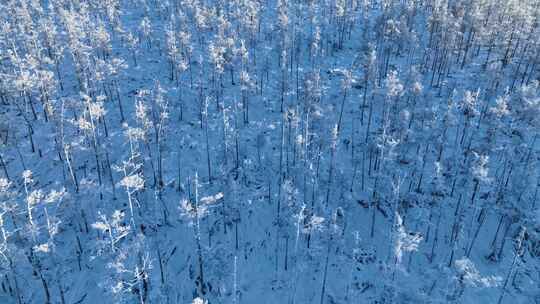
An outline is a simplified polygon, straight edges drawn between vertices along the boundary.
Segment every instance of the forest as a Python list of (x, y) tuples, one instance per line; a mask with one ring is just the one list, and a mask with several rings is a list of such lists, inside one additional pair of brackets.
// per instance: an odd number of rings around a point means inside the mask
[(412, 303), (531, 304), (540, 302), (540, 0), (0, 0), (0, 303), (5, 304), (401, 304)]

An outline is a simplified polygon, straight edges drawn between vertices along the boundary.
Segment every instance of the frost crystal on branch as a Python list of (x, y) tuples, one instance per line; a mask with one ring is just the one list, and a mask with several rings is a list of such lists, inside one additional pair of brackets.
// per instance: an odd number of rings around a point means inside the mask
[(104, 107), (104, 103), (102, 101), (98, 101), (90, 104), (89, 105), (89, 112), (91, 117), (95, 119), (98, 119), (106, 115), (106, 111)]
[(26, 171), (23, 171), (22, 176), (24, 180), (25, 183), (31, 183), (33, 180), (33, 176), (32, 171), (28, 170), (24, 170)]
[(324, 218), (319, 216), (313, 215), (311, 215), (305, 223), (302, 230), (305, 234), (310, 233), (314, 231), (321, 230), (323, 229), (323, 224), (325, 220)]
[(211, 196), (207, 196), (200, 199), (197, 205), (196, 204), (186, 199), (181, 200), (180, 204), (180, 208), (183, 214), (189, 218), (203, 218), (207, 213), (210, 206), (223, 198), (224, 196), (222, 192), (216, 194)]
[(487, 155), (479, 155), (478, 153), (474, 152), (475, 160), (476, 163), (473, 168), (473, 174), (476, 179), (480, 181), (487, 182), (488, 182), (492, 179), (489, 178), (489, 170), (488, 166), (489, 156)]
[(42, 244), (34, 246), (33, 250), (37, 252), (48, 253), (50, 251), (49, 244), (47, 243), (43, 243), (45, 244)]
[(42, 190), (34, 190), (30, 192), (27, 198), (27, 201), (30, 206), (32, 206), (36, 205), (44, 199), (44, 195)]
[(398, 264), (400, 264), (403, 256), (403, 252), (410, 252), (417, 251), (420, 243), (423, 239), (422, 235), (417, 234), (409, 233), (405, 230), (401, 216), (396, 212), (395, 216), (396, 220), (396, 233), (394, 249), (394, 253)]
[(103, 214), (99, 213), (98, 215), (100, 220), (96, 222), (91, 224), (91, 227), (102, 232), (107, 234), (109, 239), (109, 245), (112, 252), (116, 252), (116, 244), (128, 235), (130, 231), (130, 225), (124, 225), (124, 212), (119, 210), (115, 210), (110, 218)]
[(401, 96), (402, 93), (404, 88), (398, 77), (398, 75), (397, 71), (391, 71), (388, 75), (385, 81), (385, 85), (387, 89), (387, 95), (390, 97), (396, 97)]
[(497, 117), (501, 117), (506, 116), (511, 113), (508, 107), (508, 102), (509, 96), (507, 95), (503, 95), (505, 96), (498, 97), (496, 100), (496, 106), (490, 109), (492, 113), (494, 113)]
[(8, 190), (11, 185), (11, 184), (8, 180), (4, 178), (0, 178), (0, 193), (2, 192), (6, 192)]
[(139, 175), (141, 174), (136, 174), (128, 176), (127, 176), (123, 178), (120, 182), (120, 186), (121, 185), (129, 189), (133, 189), (135, 191), (142, 190), (144, 187), (144, 179)]
[(47, 203), (59, 202), (60, 201), (64, 198), (66, 194), (66, 190), (62, 188), (60, 191), (54, 190), (53, 190), (46, 196), (45, 201)]
[(205, 204), (212, 204), (223, 198), (224, 196), (222, 192), (220, 192), (212, 196), (210, 196), (204, 197), (200, 199), (200, 203)]

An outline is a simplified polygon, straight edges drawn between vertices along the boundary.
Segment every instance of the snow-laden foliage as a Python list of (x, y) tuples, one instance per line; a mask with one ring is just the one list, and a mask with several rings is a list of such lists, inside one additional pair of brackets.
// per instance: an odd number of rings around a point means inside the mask
[(396, 232), (394, 250), (395, 257), (398, 264), (402, 262), (403, 253), (417, 251), (420, 244), (423, 238), (421, 235), (416, 234), (407, 232), (404, 227), (402, 218), (397, 212), (395, 216), (396, 218)]
[(473, 262), (466, 258), (461, 258), (463, 259), (456, 260), (455, 264), (458, 271), (463, 277), (463, 278), (467, 284), (477, 288), (479, 286), (484, 287), (495, 287), (501, 285), (502, 278), (498, 276), (482, 276), (476, 268)]

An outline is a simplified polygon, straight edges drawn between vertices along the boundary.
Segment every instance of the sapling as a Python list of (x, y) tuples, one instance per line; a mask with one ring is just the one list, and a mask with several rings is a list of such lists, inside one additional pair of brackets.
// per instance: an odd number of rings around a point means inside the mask
[(29, 170), (25, 170), (22, 174), (25, 193), (26, 195), (26, 203), (27, 215), (29, 223), (31, 227), (35, 227), (35, 223), (33, 219), (32, 211), (34, 207), (43, 196), (42, 192), (39, 190), (30, 191), (30, 187), (33, 182), (33, 173)]
[(169, 60), (170, 72), (170, 79), (172, 82), (175, 78), (175, 76), (178, 77), (175, 72), (175, 66), (178, 55), (177, 37), (175, 34), (175, 26), (176, 28), (174, 21), (175, 19), (172, 15), (166, 30), (166, 49)]
[(107, 291), (120, 298), (127, 294), (135, 294), (139, 304), (146, 304), (150, 293), (149, 274), (153, 267), (151, 258), (147, 252), (144, 244), (145, 240), (140, 233), (137, 238), (133, 240), (133, 243), (129, 243), (115, 253), (112, 262), (108, 263), (107, 268), (113, 270), (112, 277), (106, 284), (103, 284)]
[(104, 198), (103, 197), (102, 188), (102, 175), (100, 165), (99, 148), (101, 145), (98, 134), (97, 124), (101, 118), (102, 120), (106, 113), (102, 99), (96, 101), (92, 101), (92, 99), (89, 95), (82, 94), (83, 104), (85, 109), (82, 116), (79, 117), (78, 123), (78, 127), (86, 133), (90, 133), (87, 137), (91, 137), (91, 141), (94, 152), (94, 155), (96, 163), (96, 169), (98, 177), (99, 186), (100, 194), (100, 199)]
[(76, 191), (77, 193), (79, 190), (79, 182), (76, 173), (73, 166), (73, 162), (71, 156), (71, 145), (65, 143), (63, 151), (65, 156), (65, 158), (66, 162)]
[(463, 213), (462, 209), (460, 209), (462, 201), (462, 195), (460, 195), (458, 199), (454, 213), (454, 219), (451, 232), (450, 239), (450, 245), (451, 251), (449, 261), (447, 265), (449, 268), (453, 264), (455, 252), (457, 248), (458, 239), (462, 229)]
[(60, 205), (63, 201), (67, 194), (65, 189), (58, 190), (51, 190), (48, 194), (43, 196), (43, 209), (46, 221), (47, 231), (49, 238), (47, 244), (54, 246), (54, 239), (55, 235), (59, 233), (59, 228), (60, 220), (53, 216), (49, 216), (48, 205), (56, 204)]
[(423, 240), (423, 236), (407, 232), (403, 224), (403, 220), (398, 212), (396, 210), (395, 214), (395, 218), (394, 251), (394, 267), (392, 277), (394, 279), (397, 269), (401, 263), (404, 252), (410, 252), (417, 251), (421, 241)]
[(157, 186), (160, 192), (164, 185), (163, 178), (163, 159), (164, 141), (166, 138), (165, 134), (169, 115), (169, 105), (168, 98), (165, 97), (166, 90), (162, 88), (159, 82), (156, 81), (153, 99), (153, 103), (151, 109), (151, 118), (154, 134), (156, 148), (158, 156), (157, 163), (158, 170), (157, 175)]
[[(394, 223), (396, 222), (395, 217), (399, 209), (400, 200), (401, 194), (401, 189), (403, 182), (403, 178), (400, 176), (397, 177), (392, 179), (391, 183), (392, 195), (393, 197), (391, 205), (391, 209), (392, 209), (394, 214), (393, 215), (391, 222)], [(388, 240), (390, 241), (393, 239), (394, 235), (394, 230), (395, 230), (397, 226), (395, 225), (390, 225), (388, 233)], [(392, 250), (391, 249), (393, 245), (389, 242), (390, 243), (389, 258), (390, 260)]]
[(316, 215), (310, 210), (306, 208), (305, 212), (303, 224), (302, 229), (302, 233), (306, 234), (307, 248), (310, 248), (310, 244), (313, 232), (320, 231), (323, 229), (323, 225), (325, 220), (324, 218)]
[(525, 239), (527, 231), (525, 227), (521, 226), (516, 243), (516, 247), (514, 252), (513, 257), (512, 263), (502, 286), (502, 291), (497, 303), (501, 304), (506, 292), (506, 288), (510, 278), (516, 267), (520, 266), (520, 261), (519, 259), (523, 256), (524, 252), (524, 245), (523, 243)]
[[(364, 114), (366, 106), (367, 101), (368, 89), (370, 82), (371, 78), (373, 78), (375, 72), (376, 66), (377, 54), (374, 44), (368, 43), (367, 47), (363, 49), (362, 59), (363, 63), (364, 72), (363, 79), (363, 89), (361, 109), (361, 115), (360, 120), (362, 126), (364, 122)], [(368, 126), (371, 122), (372, 104), (368, 107), (370, 108), (370, 113), (368, 122)], [(366, 132), (369, 133), (369, 126)]]
[(352, 84), (356, 81), (353, 77), (352, 72), (351, 70), (346, 70), (344, 73), (344, 77), (341, 82), (341, 90), (343, 95), (341, 105), (337, 126), (338, 131), (338, 133), (341, 128), (341, 126), (342, 118), (348, 93), (352, 87)]
[(254, 85), (247, 70), (242, 70), (240, 74), (241, 90), (242, 99), (242, 103), (244, 111), (243, 113), (244, 120), (244, 124), (249, 124), (249, 97), (248, 95)]
[(401, 81), (398, 76), (398, 72), (394, 70), (387, 75), (385, 80), (385, 84), (386, 92), (385, 99), (383, 103), (382, 114), (383, 120), (383, 124), (386, 125), (390, 123), (390, 112), (395, 113), (397, 108), (397, 104), (400, 98), (404, 92), (404, 87)]
[(408, 126), (408, 130), (410, 130), (415, 118), (417, 101), (418, 97), (422, 94), (423, 88), (422, 84), (420, 82), (416, 81), (413, 84), (412, 91), (413, 95), (412, 100), (412, 106), (410, 118)]
[[(40, 229), (32, 211), (39, 205), (43, 203), (46, 197), (41, 189), (31, 190), (31, 188), (34, 182), (32, 171), (26, 170), (22, 172), (24, 186), (26, 197), (26, 201), (28, 221), (29, 221), (28, 229), (31, 239), (32, 248), (27, 255), (28, 260), (31, 262), (34, 272), (39, 276), (44, 290), (45, 298), (45, 303), (50, 303), (50, 294), (49, 285), (43, 274), (43, 269), (39, 257), (35, 255), (35, 252), (49, 252), (49, 243), (42, 244), (38, 244), (38, 240)], [(56, 232), (56, 225), (53, 230), (47, 214), (47, 222), (49, 234), (51, 238)], [(57, 199), (54, 193), (49, 199), (53, 201)]]
[(108, 245), (113, 253), (117, 251), (117, 244), (129, 234), (132, 228), (123, 224), (125, 213), (119, 210), (115, 210), (110, 217), (102, 213), (98, 212), (98, 218), (99, 220), (91, 225), (91, 227), (99, 231), (108, 235)]
[[(222, 88), (222, 80), (223, 74), (225, 70), (225, 66), (227, 63), (226, 55), (227, 51), (227, 42), (226, 38), (222, 35), (218, 35), (214, 41), (209, 44), (209, 54), (210, 59), (213, 64), (212, 77), (212, 85), (216, 88), (215, 78), (219, 76), (219, 87)], [(219, 104), (220, 96), (220, 90), (215, 89), (216, 104), (217, 105)]]
[(206, 145), (207, 167), (207, 169), (208, 179), (211, 183), (212, 179), (211, 163), (210, 156), (209, 132), (208, 111), (208, 98), (207, 96), (204, 100), (204, 108), (203, 112), (204, 124), (205, 139)]
[(327, 189), (325, 203), (325, 207), (327, 207), (329, 202), (330, 197), (330, 193), (333, 185), (333, 178), (334, 172), (335, 160), (334, 160), (337, 147), (338, 136), (339, 134), (339, 128), (336, 124), (332, 130), (331, 147), (331, 149), (330, 154), (331, 152), (330, 164), (328, 180), (328, 187)]
[(374, 200), (372, 208), (372, 212), (370, 233), (370, 237), (373, 239), (374, 235), (376, 216), (377, 210), (380, 209), (380, 203), (381, 199), (378, 191), (381, 183), (384, 182), (384, 178), (386, 178), (385, 171), (388, 170), (388, 164), (396, 157), (395, 148), (399, 144), (399, 140), (396, 139), (387, 133), (386, 127), (383, 127), (382, 133), (378, 141), (377, 146), (379, 154), (378, 158), (382, 164), (382, 169), (377, 167), (378, 171), (376, 174), (373, 186), (372, 199)]
[(122, 124), (125, 120), (124, 111), (120, 91), (119, 80), (120, 72), (128, 67), (124, 60), (120, 58), (112, 58), (108, 66), (108, 70), (110, 74), (111, 84), (110, 84), (113, 88), (116, 95), (117, 102), (120, 114)]
[(125, 188), (128, 199), (130, 214), (130, 223), (135, 229), (135, 219), (133, 201), (135, 194), (145, 188), (145, 179), (142, 170), (142, 165), (139, 160), (140, 156), (137, 146), (138, 145), (137, 141), (145, 137), (143, 129), (126, 126), (125, 134), (129, 141), (130, 151), (129, 159), (122, 161), (122, 165), (113, 165), (113, 169), (122, 173), (124, 177), (120, 180), (119, 185)]
[(299, 261), (298, 250), (298, 245), (301, 229), (302, 223), (305, 219), (306, 215), (306, 207), (303, 203), (297, 215), (295, 215), (296, 219), (296, 228), (294, 248), (294, 259), (293, 257), (294, 265), (294, 270), (293, 281), (292, 294), (290, 297), (290, 302), (293, 304), (295, 303), (297, 283), (297, 279), (299, 271), (299, 267), (298, 265)]
[(126, 191), (128, 198), (129, 207), (130, 211), (130, 222), (133, 227), (135, 227), (135, 220), (133, 204), (133, 196), (139, 191), (143, 190), (145, 186), (145, 181), (140, 173), (136, 172), (141, 168), (141, 165), (132, 163), (130, 158), (129, 162), (124, 162), (122, 167), (120, 167), (125, 177), (119, 182), (119, 185), (124, 187)]
[[(13, 201), (16, 197), (16, 193), (12, 190), (13, 184), (6, 179), (0, 177), (0, 231), (1, 235), (0, 254), (0, 259), (8, 262), (10, 272), (11, 272), (15, 285), (15, 293), (17, 297), (17, 303), (22, 304), (21, 291), (19, 288), (18, 277), (14, 265), (13, 246), (9, 241), (12, 235), (18, 236), (17, 226), (15, 219), (14, 214), (17, 209), (17, 204)], [(9, 215), (11, 219), (11, 223), (13, 226), (12, 231), (9, 231), (9, 227), (6, 222), (6, 215)]]
[[(71, 151), (73, 147), (68, 143), (66, 143), (65, 126), (64, 122), (65, 120), (65, 116), (66, 100), (62, 98), (61, 106), (59, 128), (59, 135), (61, 141), (58, 153), (60, 154), (60, 158), (64, 161), (68, 168), (69, 173), (74, 186), (77, 193), (79, 192), (79, 182), (76, 174), (75, 167), (73, 163)], [(64, 157), (62, 158), (62, 154)]]
[(489, 288), (499, 286), (502, 278), (498, 276), (483, 276), (477, 269), (475, 265), (472, 261), (467, 258), (463, 258), (455, 261), (455, 265), (457, 269), (457, 278), (458, 284), (455, 291), (459, 297), (463, 292), (466, 285), (473, 286), (471, 287)]
[(138, 43), (139, 45), (139, 40), (133, 33), (129, 32), (128, 32), (125, 37), (126, 45), (127, 43), (127, 48), (130, 50), (132, 59), (133, 59), (135, 67), (139, 66), (138, 65), (137, 60), (137, 55), (139, 52)]
[[(66, 195), (64, 189), (59, 191), (55, 190), (50, 191), (49, 194), (43, 196), (40, 202), (45, 215), (47, 232), (48, 234), (48, 240), (44, 243), (34, 245), (32, 249), (33, 253), (32, 255), (36, 260), (36, 267), (43, 285), (47, 299), (48, 290), (50, 285), (43, 273), (44, 270), (48, 270), (48, 268), (41, 265), (41, 261), (46, 259), (38, 260), (38, 253), (49, 258), (53, 265), (61, 265), (60, 261), (58, 261), (59, 256), (56, 247), (55, 237), (59, 232), (61, 220), (54, 216), (49, 215), (48, 206), (55, 203), (60, 204)], [(65, 303), (64, 288), (62, 283), (61, 272), (62, 266), (58, 266), (53, 269), (55, 278), (55, 282), (59, 289), (61, 303)]]
[(247, 124), (249, 123), (249, 94), (251, 90), (256, 86), (250, 76), (248, 63), (249, 57), (249, 53), (246, 48), (243, 40), (240, 40), (241, 45), (238, 49), (237, 52), (241, 59), (240, 84), (241, 93), (242, 97), (242, 103), (244, 111), (244, 123)]
[(471, 123), (471, 119), (478, 114), (477, 106), (479, 91), (473, 92), (466, 90), (464, 96), (460, 105), (461, 110), (464, 117), (464, 124), (462, 134), (460, 141), (460, 145), (462, 146), (469, 127)]
[(7, 179), (1, 178), (0, 181), (0, 198), (2, 202), (0, 206), (0, 230), (2, 239), (2, 243), (0, 246), (0, 255), (6, 259), (7, 259), (8, 243), (8, 232), (5, 225), (5, 218), (4, 218), (7, 213), (12, 212), (11, 208), (9, 205), (10, 196), (12, 196), (10, 189), (12, 185)]
[(197, 247), (198, 276), (195, 283), (197, 287), (197, 293), (199, 297), (203, 297), (206, 293), (207, 286), (204, 280), (204, 271), (203, 254), (201, 242), (201, 229), (200, 220), (207, 215), (211, 206), (223, 198), (223, 193), (218, 193), (212, 196), (210, 196), (199, 198), (199, 188), (200, 186), (198, 176), (198, 172), (195, 172), (194, 187), (195, 197), (193, 202), (187, 199), (183, 199), (180, 203), (180, 209), (183, 215), (189, 219), (191, 224), (194, 226), (194, 236)]
[(193, 48), (191, 40), (191, 35), (188, 31), (181, 30), (176, 34), (178, 35), (178, 39), (180, 42), (180, 47), (182, 52), (185, 56), (185, 58), (182, 63), (184, 63), (186, 68), (189, 68), (190, 86), (191, 90), (193, 87), (193, 63), (192, 56), (194, 48)]
[[(476, 209), (475, 206), (475, 198), (481, 182), (484, 183), (489, 184), (491, 180), (489, 176), (489, 170), (488, 165), (489, 157), (486, 155), (479, 155), (474, 152), (475, 159), (476, 165), (472, 168), (472, 172), (475, 183), (471, 200), (471, 206)], [(466, 257), (469, 257), (477, 237), (486, 217), (486, 206), (482, 206), (480, 213), (478, 216), (478, 222), (479, 222), (474, 234), (471, 238), (470, 244), (468, 248), (466, 253)], [(476, 215), (476, 211), (472, 214)], [(471, 221), (475, 218), (471, 217)]]
[(149, 49), (152, 47), (152, 41), (151, 37), (152, 29), (152, 24), (148, 16), (145, 16), (141, 21), (138, 28), (139, 32), (139, 39), (137, 40), (141, 41), (145, 40)]
[(129, 133), (130, 129), (128, 127), (128, 138), (130, 141), (130, 150), (132, 157), (134, 154), (134, 147), (138, 146), (137, 140), (142, 140), (150, 157), (148, 159), (150, 165), (152, 169), (154, 186), (158, 186), (158, 178), (150, 145), (150, 141), (151, 131), (154, 130), (154, 135), (156, 139), (156, 144), (159, 144), (159, 138), (158, 129), (160, 118), (161, 115), (157, 114), (160, 110), (150, 106), (149, 108), (147, 98), (150, 94), (149, 90), (139, 90), (136, 97), (135, 114), (140, 127), (136, 129), (141, 136), (137, 136), (136, 132)]
[[(329, 232), (328, 230), (327, 249), (325, 260), (323, 273), (323, 277), (321, 289), (320, 304), (323, 304), (326, 290), (327, 279), (328, 275), (328, 269), (330, 257), (331, 249), (334, 242), (336, 238), (339, 238), (343, 235), (345, 227), (343, 211), (341, 207), (337, 207), (335, 211), (332, 214), (332, 221), (328, 223)], [(335, 252), (339, 252), (337, 247)]]

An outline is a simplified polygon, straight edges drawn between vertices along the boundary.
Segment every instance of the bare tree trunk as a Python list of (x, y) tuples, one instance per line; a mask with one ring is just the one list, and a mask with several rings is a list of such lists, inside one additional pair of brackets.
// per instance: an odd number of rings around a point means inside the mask
[(2, 168), (3, 169), (5, 178), (9, 181), (10, 179), (8, 172), (7, 167), (3, 159), (2, 154), (0, 154), (0, 165)]
[(322, 283), (320, 300), (320, 304), (323, 304), (324, 300), (325, 293), (326, 289), (326, 285), (328, 269), (329, 259), (331, 246), (332, 242), (332, 238), (330, 238), (327, 249), (327, 254), (326, 256), (324, 269), (323, 274), (323, 279)]

